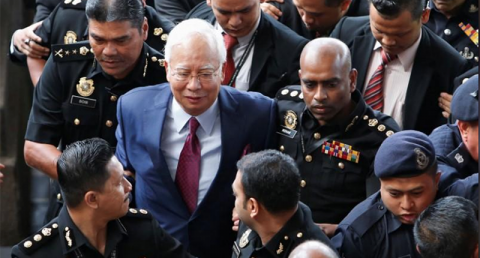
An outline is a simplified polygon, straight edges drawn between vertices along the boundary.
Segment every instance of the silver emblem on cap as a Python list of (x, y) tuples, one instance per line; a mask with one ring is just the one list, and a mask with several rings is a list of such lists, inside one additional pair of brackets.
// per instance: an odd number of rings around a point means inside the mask
[(414, 151), (417, 155), (416, 160), (417, 164), (417, 168), (420, 170), (424, 170), (427, 167), (429, 163), (429, 159), (423, 151), (418, 148), (415, 148)]

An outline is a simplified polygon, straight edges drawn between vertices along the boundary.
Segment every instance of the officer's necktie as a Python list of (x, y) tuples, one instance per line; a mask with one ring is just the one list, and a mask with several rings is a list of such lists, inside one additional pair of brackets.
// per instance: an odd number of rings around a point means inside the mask
[(201, 157), (201, 150), (199, 140), (196, 134), (199, 124), (195, 117), (191, 117), (189, 121), (189, 127), (190, 131), (180, 155), (176, 173), (176, 177), (175, 182), (179, 190), (186, 205), (192, 214), (195, 209), (197, 204)]
[(382, 48), (381, 53), (382, 59), (381, 63), (375, 71), (368, 83), (365, 93), (364, 97), (366, 104), (371, 105), (372, 109), (376, 110), (383, 111), (384, 102), (383, 91), (383, 83), (385, 67), (389, 62), (395, 60), (397, 56), (390, 57)]
[[(234, 73), (235, 69), (235, 63), (233, 57), (232, 50), (234, 46), (238, 44), (238, 42), (237, 38), (231, 36), (225, 33), (224, 36), (223, 34), (227, 53), (227, 58), (224, 70), (225, 70), (225, 76), (222, 82), (222, 85), (228, 85)], [(235, 88), (235, 82), (233, 82), (231, 86)]]

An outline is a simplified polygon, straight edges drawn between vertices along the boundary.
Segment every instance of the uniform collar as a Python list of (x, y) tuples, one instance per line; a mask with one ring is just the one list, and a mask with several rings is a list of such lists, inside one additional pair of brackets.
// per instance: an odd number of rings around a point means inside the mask
[[(212, 134), (216, 119), (219, 114), (218, 97), (213, 104), (204, 112), (198, 116), (194, 117), (199, 121), (200, 127), (204, 130), (207, 135), (211, 135)], [(172, 114), (175, 130), (179, 133), (186, 125), (189, 121), (192, 116), (185, 112), (178, 102), (176, 101), (175, 97), (172, 97), (171, 102), (169, 108)]]
[[(379, 201), (378, 199), (379, 204), (383, 206), (386, 210), (385, 217), (387, 221), (387, 230), (388, 234), (390, 234), (402, 228), (407, 228), (407, 229), (412, 227), (412, 225), (408, 225), (401, 223), (395, 215), (387, 209), (382, 200), (380, 192), (379, 193)], [(412, 231), (414, 229), (410, 229), (411, 232)]]
[[(394, 60), (390, 63), (399, 62), (401, 62), (400, 63), (406, 73), (413, 65), (413, 62), (415, 58), (422, 36), (423, 31), (420, 29), (419, 37), (417, 39), (411, 46), (403, 51), (396, 56), (398, 56), (398, 60)], [(381, 48), (381, 44), (377, 41), (375, 41), (374, 50), (373, 48), (374, 51), (380, 48)]]
[[(71, 252), (83, 247), (84, 246), (89, 249), (96, 250), (88, 241), (81, 231), (80, 231), (72, 220), (65, 205), (61, 210), (58, 216), (59, 235), (62, 247), (63, 254), (67, 256)], [(124, 236), (129, 236), (125, 228), (118, 219), (109, 222), (107, 226), (107, 240), (105, 248), (105, 257), (110, 257), (111, 252), (115, 249), (118, 243), (122, 240)]]

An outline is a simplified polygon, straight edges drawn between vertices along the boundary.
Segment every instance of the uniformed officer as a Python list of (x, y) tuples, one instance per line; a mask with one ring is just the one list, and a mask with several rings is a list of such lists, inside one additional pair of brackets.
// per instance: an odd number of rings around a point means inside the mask
[(321, 241), (330, 246), (330, 241), (327, 237), (312, 220), (310, 209), (305, 205), (299, 202), (300, 188), (300, 176), (294, 160), (288, 156), (275, 150), (266, 150), (244, 156), (237, 164), (238, 171), (232, 186), (235, 198), (235, 206), (234, 211), (241, 220), (237, 239), (234, 243), (232, 257), (255, 257), (259, 258), (280, 257), (287, 257), (296, 246), (305, 241), (313, 239)]
[[(50, 15), (35, 32), (42, 40), (41, 44), (46, 47), (50, 48), (56, 44), (70, 44), (88, 39), (88, 21), (85, 12), (87, 1), (64, 0), (60, 3)], [(152, 48), (162, 53), (169, 33), (174, 26), (172, 22), (160, 16), (154, 8), (145, 4), (145, 0), (141, 0), (142, 3), (145, 8), (145, 17), (148, 23), (148, 36), (145, 42)], [(39, 78), (45, 65), (46, 60), (41, 59), (27, 58), (28, 65), (33, 84), (36, 85)], [(132, 1), (140, 1), (140, 0), (125, 1), (125, 5)]]
[[(111, 146), (116, 146), (115, 130), (117, 125), (116, 108), (118, 97), (136, 87), (161, 83), (167, 81), (162, 61), (164, 56), (144, 43), (147, 36), (148, 25), (144, 17), (144, 9), (140, 1), (132, 0), (88, 0), (86, 7), (86, 14), (89, 20), (89, 34), (90, 42), (79, 42), (71, 44), (58, 45), (53, 48), (53, 57), (48, 60), (43, 74), (35, 90), (32, 107), (25, 138), (24, 154), (27, 164), (45, 173), (53, 179), (57, 179), (56, 160), (65, 146), (75, 141), (95, 137), (100, 137), (108, 141)], [(46, 221), (51, 219), (57, 214), (58, 210), (52, 204)], [(61, 195), (55, 189), (52, 193), (61, 201)]]
[(479, 57), (478, 40), (478, 0), (454, 0), (450, 1), (430, 0), (427, 6), (431, 9), (429, 19), (426, 25), (439, 36), (448, 42), (452, 46), (473, 66), (478, 66)]
[(94, 138), (73, 143), (61, 154), (57, 163), (58, 178), (62, 190), (65, 194), (66, 207), (61, 210), (59, 216), (43, 227), (36, 233), (13, 247), (12, 257), (49, 257), (54, 258), (67, 257), (84, 258), (107, 257), (115, 258), (128, 257), (170, 257), (174, 258), (189, 257), (180, 242), (169, 235), (146, 210), (129, 208), (129, 197), (132, 186), (123, 176), (123, 167), (114, 155), (114, 151), (105, 140), (98, 138)]
[(378, 148), (384, 139), (398, 131), (399, 127), (391, 117), (372, 110), (365, 102), (355, 87), (357, 71), (351, 68), (351, 59), (349, 50), (345, 44), (338, 40), (329, 38), (319, 38), (308, 43), (301, 55), (299, 76), (301, 80), (301, 86), (289, 86), (282, 89), (277, 93), (279, 116), (278, 127), (279, 141), (278, 148), (295, 159), (301, 174), (301, 199), (312, 211), (314, 221), (321, 224), (327, 235), (333, 235), (337, 224), (347, 215), (350, 210), (372, 193), (378, 190), (379, 184), (373, 173), (373, 160)]
[(458, 120), (456, 124), (449, 124), (441, 126), (435, 129), (429, 137), (434, 145), (442, 174), (440, 182), (440, 188), (444, 189), (459, 179), (463, 179), (475, 173), (478, 173), (478, 74), (469, 79), (456, 90), (452, 99), (451, 109), (454, 120)]
[(333, 244), (341, 256), (351, 258), (361, 257), (366, 258), (405, 257), (421, 257), (416, 250), (413, 235), (413, 225), (416, 219), (435, 199), (440, 178), (440, 173), (437, 173), (437, 164), (434, 147), (428, 137), (422, 132), (407, 130), (395, 134), (384, 141), (378, 150), (374, 164), (376, 176), (380, 178), (381, 190), (355, 207), (352, 211), (339, 225), (335, 235), (332, 239)]

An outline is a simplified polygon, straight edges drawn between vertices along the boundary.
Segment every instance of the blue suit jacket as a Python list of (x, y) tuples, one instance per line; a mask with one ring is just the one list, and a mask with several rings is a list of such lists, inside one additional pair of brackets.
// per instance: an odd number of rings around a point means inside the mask
[(236, 163), (241, 157), (247, 144), (253, 152), (272, 147), (272, 141), (274, 134), (276, 108), (274, 101), (257, 93), (249, 93), (241, 92), (229, 87), (222, 86), (218, 97), (221, 123), (221, 135), (222, 149), (219, 169), (205, 197), (191, 216), (170, 174), (163, 154), (161, 150), (161, 138), (164, 120), (172, 94), (168, 83), (133, 90), (119, 98), (117, 114), (119, 123), (116, 133), (118, 141), (116, 155), (125, 168), (136, 173), (135, 195), (138, 208), (148, 208), (163, 228), (183, 243), (193, 255), (201, 257), (230, 257), (235, 234), (231, 229), (232, 225), (231, 217), (234, 204), (234, 199), (231, 186), (235, 178), (236, 172)]

